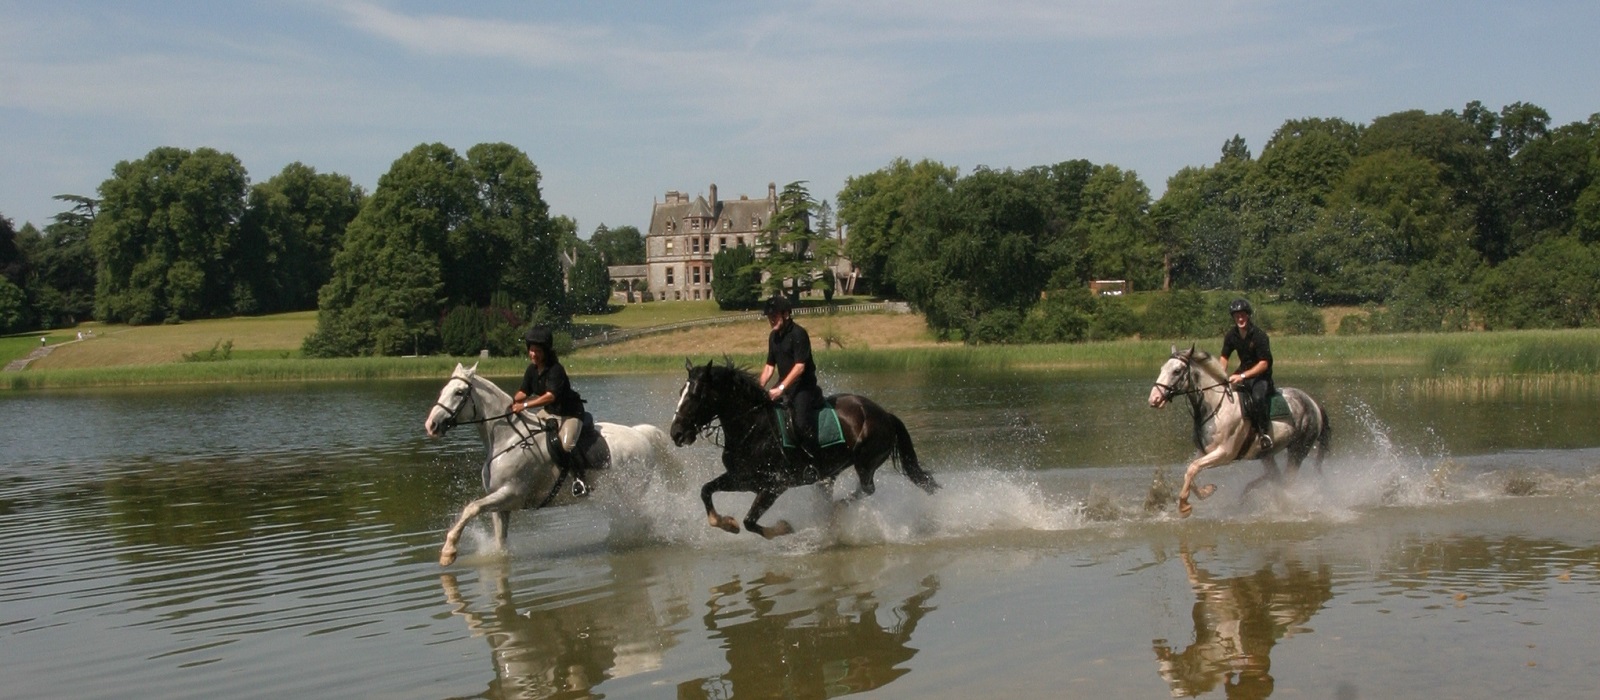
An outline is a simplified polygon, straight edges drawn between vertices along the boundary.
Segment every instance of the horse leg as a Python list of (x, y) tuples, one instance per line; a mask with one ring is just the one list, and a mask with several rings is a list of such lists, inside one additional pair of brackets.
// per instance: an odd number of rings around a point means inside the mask
[(701, 495), (706, 511), (709, 525), (723, 530), (730, 533), (736, 534), (741, 531), (736, 520), (730, 516), (724, 516), (717, 513), (713, 504), (713, 494), (723, 491), (738, 490), (738, 482), (733, 477), (731, 473), (725, 473), (703, 485)]
[(499, 550), (504, 551), (507, 549), (510, 512), (506, 510), (497, 510), (490, 513), (494, 529), (494, 539)]
[(1278, 467), (1274, 456), (1269, 454), (1261, 459), (1263, 466), (1263, 471), (1262, 475), (1251, 481), (1245, 486), (1240, 495), (1240, 503), (1244, 502), (1249, 493), (1264, 482), (1278, 482), (1280, 478)]
[(869, 496), (875, 493), (875, 486), (874, 477), (876, 469), (878, 465), (870, 465), (858, 462), (853, 466), (858, 476), (858, 487), (854, 495), (852, 495), (851, 500), (864, 496)]
[(1230, 461), (1230, 453), (1231, 441), (1224, 441), (1223, 444), (1190, 463), (1185, 472), (1184, 482), (1179, 494), (1179, 513), (1181, 517), (1188, 517), (1192, 512), (1192, 507), (1189, 503), (1189, 497), (1192, 491), (1201, 500), (1209, 497), (1215, 490), (1215, 486), (1210, 484), (1195, 487), (1194, 481), (1202, 470)]
[(751, 532), (758, 534), (769, 540), (784, 535), (792, 534), (793, 530), (792, 526), (786, 521), (781, 520), (771, 526), (763, 527), (757, 521), (776, 501), (782, 491), (760, 491), (747, 514), (744, 521), (745, 528)]
[[(482, 498), (470, 502), (463, 510), (458, 519), (447, 532), (440, 556), (440, 566), (448, 566), (454, 562), (458, 553), (458, 541), (467, 524), (483, 510), (502, 511), (509, 511), (518, 496), (508, 489), (502, 488)], [(500, 538), (500, 543), (503, 551), (504, 540)]]

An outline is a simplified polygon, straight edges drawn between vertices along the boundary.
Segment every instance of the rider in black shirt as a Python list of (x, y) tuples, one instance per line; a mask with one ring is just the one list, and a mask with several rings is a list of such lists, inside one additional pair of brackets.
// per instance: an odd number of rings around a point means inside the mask
[(1262, 449), (1272, 449), (1270, 419), (1270, 397), (1275, 391), (1272, 374), (1273, 359), (1267, 334), (1252, 322), (1253, 309), (1247, 300), (1241, 298), (1232, 302), (1229, 309), (1235, 326), (1225, 333), (1221, 354), (1225, 372), (1230, 354), (1237, 351), (1239, 355), (1239, 371), (1229, 375), (1228, 381), (1237, 388), (1244, 402), (1241, 407), (1260, 437)]
[(550, 420), (558, 421), (560, 447), (568, 456), (573, 480), (572, 491), (574, 496), (585, 496), (589, 492), (585, 479), (589, 465), (587, 457), (577, 446), (582, 433), (584, 404), (582, 398), (572, 386), (566, 371), (553, 347), (553, 335), (549, 329), (536, 326), (528, 330), (524, 337), (530, 362), (511, 406), (512, 412), (519, 412), (529, 408), (539, 409), (533, 418), (542, 424)]
[(820, 451), (817, 440), (816, 413), (822, 407), (823, 396), (817, 381), (809, 336), (806, 330), (792, 321), (792, 304), (782, 296), (774, 296), (766, 301), (763, 312), (770, 327), (767, 358), (758, 382), (763, 386), (776, 375), (778, 379), (777, 385), (769, 390), (769, 396), (774, 402), (787, 397), (801, 450), (814, 461)]

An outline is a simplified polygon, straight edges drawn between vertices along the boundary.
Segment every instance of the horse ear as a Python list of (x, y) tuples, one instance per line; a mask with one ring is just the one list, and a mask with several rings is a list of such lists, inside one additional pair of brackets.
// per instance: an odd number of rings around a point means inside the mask
[(477, 364), (476, 361), (472, 367), (468, 369), (468, 371), (475, 374), (478, 366), (478, 362)]
[(1171, 346), (1171, 355), (1175, 356), (1178, 354), (1178, 350), (1175, 344)]
[(1194, 344), (1192, 343), (1188, 353), (1191, 357), (1194, 355), (1195, 351), (1196, 348)]
[(687, 355), (685, 358), (685, 371), (692, 371), (693, 367), (692, 362)]

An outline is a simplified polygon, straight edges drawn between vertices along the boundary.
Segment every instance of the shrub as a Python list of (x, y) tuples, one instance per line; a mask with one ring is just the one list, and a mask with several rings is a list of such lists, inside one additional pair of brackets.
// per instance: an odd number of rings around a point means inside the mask
[(445, 316), (440, 325), (440, 336), (444, 351), (451, 356), (466, 356), (475, 355), (485, 347), (485, 321), (483, 313), (477, 309), (458, 305)]

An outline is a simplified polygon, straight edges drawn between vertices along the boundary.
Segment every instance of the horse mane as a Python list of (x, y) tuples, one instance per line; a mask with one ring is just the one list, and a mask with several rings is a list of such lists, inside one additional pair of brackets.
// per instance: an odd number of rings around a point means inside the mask
[(1195, 366), (1213, 381), (1218, 382), (1223, 382), (1227, 379), (1222, 365), (1219, 359), (1200, 349), (1192, 349), (1189, 354), (1191, 365)]
[(757, 376), (749, 369), (735, 365), (731, 359), (725, 356), (723, 365), (712, 363), (706, 366), (710, 373), (712, 381), (720, 383), (727, 383), (742, 397), (754, 402), (765, 403), (769, 400), (767, 393), (760, 383)]
[(452, 373), (452, 377), (460, 378), (474, 386), (481, 384), (488, 387), (494, 397), (509, 402), (512, 396), (494, 382), (476, 373), (477, 365), (468, 367), (458, 363), (456, 370)]

